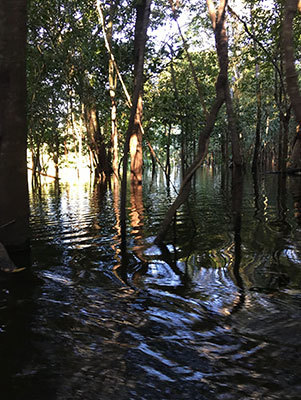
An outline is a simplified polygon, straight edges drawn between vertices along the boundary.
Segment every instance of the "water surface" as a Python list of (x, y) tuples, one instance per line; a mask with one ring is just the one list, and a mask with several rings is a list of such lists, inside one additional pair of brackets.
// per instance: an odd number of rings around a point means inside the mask
[(301, 399), (300, 361), (301, 313), (301, 227), (296, 202), (301, 178), (290, 178), (285, 182), (275, 175), (262, 176), (255, 184), (251, 177), (245, 176), (242, 198), (231, 190), (231, 179), (217, 171), (203, 169), (194, 183), (189, 202), (179, 210), (176, 222), (169, 232), (165, 246), (154, 246), (153, 240), (166, 210), (176, 193), (178, 174), (172, 178), (176, 185), (166, 190), (164, 178), (158, 174), (153, 180), (146, 177), (144, 190), (128, 188), (128, 251), (126, 261), (122, 263), (120, 250), (119, 201), (118, 185), (112, 181), (111, 188), (95, 187), (89, 183), (46, 184), (36, 191), (31, 191), (32, 270), (24, 277), (0, 281), (0, 322), (1, 390), (5, 399), (53, 399), (57, 400), (90, 399)]

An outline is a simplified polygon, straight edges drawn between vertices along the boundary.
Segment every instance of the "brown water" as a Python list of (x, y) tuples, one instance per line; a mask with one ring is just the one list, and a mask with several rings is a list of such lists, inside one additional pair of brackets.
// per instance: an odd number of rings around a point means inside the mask
[(173, 186), (167, 192), (163, 177), (147, 178), (143, 193), (129, 190), (128, 217), (128, 252), (126, 265), (121, 263), (119, 229), (118, 188), (112, 184), (112, 189), (94, 188), (89, 184), (75, 185), (62, 184), (59, 188), (49, 184), (31, 194), (32, 271), (0, 284), (0, 311), (1, 399), (35, 400), (54, 399), (60, 400), (131, 399), (301, 399), (300, 358), (301, 316), (301, 227), (295, 205), (301, 178), (288, 178), (285, 184), (277, 175), (262, 176), (256, 186), (250, 176), (245, 178), (241, 205), (231, 190), (231, 180), (217, 172), (202, 170), (197, 178), (188, 203), (179, 210), (175, 227), (170, 230), (165, 247), (154, 246), (153, 240), (168, 205), (175, 195)]

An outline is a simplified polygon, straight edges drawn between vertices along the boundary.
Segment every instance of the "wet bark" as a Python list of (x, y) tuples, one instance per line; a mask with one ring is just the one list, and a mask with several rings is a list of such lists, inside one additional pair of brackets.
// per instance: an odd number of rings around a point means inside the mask
[[(4, 245), (14, 248), (27, 248), (29, 240), (29, 216), (26, 155), (26, 138), (27, 132), (26, 109), (26, 12), (27, 0), (1, 0), (0, 5), (0, 123), (0, 225), (0, 240)], [(6, 225), (9, 221), (13, 222)]]
[(137, 106), (137, 108), (134, 120), (134, 124), (132, 134), (130, 140), (130, 154), (131, 164), (130, 168), (131, 174), (131, 184), (138, 185), (142, 184), (143, 160), (142, 137), (142, 128), (141, 130), (143, 104), (142, 103), (142, 96), (140, 91)]

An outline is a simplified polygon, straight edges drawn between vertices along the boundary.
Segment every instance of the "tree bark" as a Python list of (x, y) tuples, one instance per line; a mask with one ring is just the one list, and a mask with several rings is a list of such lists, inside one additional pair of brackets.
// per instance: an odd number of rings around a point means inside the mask
[[(143, 82), (143, 69), (142, 71), (142, 83), (140, 86), (140, 90), (136, 110), (134, 121), (133, 129), (131, 134), (130, 143), (131, 167), (131, 183), (135, 185), (142, 185), (143, 160), (142, 137), (143, 136), (142, 129), (142, 122), (143, 104), (142, 100)], [(149, 21), (150, 7), (150, 1), (144, 1), (137, 2), (136, 7), (135, 37), (134, 40), (134, 86), (136, 86), (136, 82), (140, 73), (140, 64), (142, 58), (144, 60), (145, 47), (147, 39), (146, 35), (148, 23), (145, 22), (146, 16)], [(148, 16), (144, 15), (148, 12)]]
[[(0, 5), (0, 125), (0, 225), (5, 227), (0, 229), (0, 241), (6, 246), (14, 248), (27, 248), (29, 241), (29, 213), (28, 196), (26, 150), (27, 123), (26, 118), (26, 38), (27, 0), (1, 0)], [(9, 221), (15, 222), (4, 226)]]
[(139, 22), (140, 29), (139, 34), (139, 39), (136, 35), (135, 46), (138, 47), (135, 52), (135, 68), (134, 87), (132, 105), (130, 115), (129, 122), (124, 145), (123, 168), (121, 190), (120, 213), (121, 234), (122, 242), (122, 249), (125, 249), (126, 245), (126, 210), (127, 188), (127, 173), (128, 157), (130, 141), (135, 125), (135, 120), (139, 98), (141, 94), (143, 82), (143, 78), (144, 56), (147, 37), (147, 28), (149, 23), (151, 0), (142, 0), (137, 7), (137, 18), (141, 18), (144, 20)]
[(286, 81), (287, 85), (287, 89), (291, 102), (294, 113), (298, 124), (301, 125), (301, 96), (298, 84), (298, 73), (295, 67), (294, 47), (293, 40), (293, 20), (296, 14), (299, 5), (300, 8), (301, 0), (286, 0), (285, 7), (285, 12), (282, 30), (282, 41), (285, 64)]
[(170, 161), (170, 151), (171, 133), (171, 125), (170, 123), (166, 129), (167, 142), (166, 147), (166, 157), (165, 172), (168, 182), (170, 179), (170, 174), (171, 170)]
[(143, 108), (142, 97), (141, 92), (140, 92), (137, 105), (137, 108), (135, 116), (133, 129), (132, 134), (130, 140), (130, 154), (131, 164), (130, 168), (131, 172), (131, 184), (138, 185), (142, 184), (143, 160), (142, 137), (142, 131), (141, 126)]
[(228, 77), (228, 40), (225, 27), (225, 14), (226, 0), (221, 0), (220, 3), (217, 16), (214, 4), (211, 0), (207, 0), (207, 5), (215, 36), (216, 46), (220, 69), (216, 84), (216, 97), (206, 121), (205, 127), (199, 137), (198, 146), (198, 152), (194, 161), (186, 172), (177, 197), (173, 203), (169, 208), (162, 222), (154, 243), (161, 243), (164, 239), (177, 210), (184, 202), (187, 198), (189, 193), (191, 180), (197, 170), (203, 162), (206, 156), (208, 149), (210, 135), (213, 129), (219, 111), (224, 102), (227, 101), (227, 108), (229, 124), (230, 128), (233, 128), (232, 135), (232, 142), (233, 156), (235, 165), (240, 166), (242, 163), (237, 133), (235, 124), (234, 115), (230, 93)]
[(228, 39), (226, 29), (226, 23), (225, 11), (227, 4), (227, 0), (220, 0), (217, 15), (212, 0), (207, 0), (208, 9), (215, 33), (215, 37), (218, 57), (223, 79), (224, 79), (223, 86), (225, 93), (225, 98), (228, 121), (229, 129), (231, 133), (232, 154), (234, 165), (238, 167), (242, 166), (242, 159), (239, 136), (237, 131), (237, 127), (235, 119), (235, 114), (233, 108), (233, 104), (230, 90), (230, 86), (228, 76), (228, 66), (229, 62), (228, 51)]
[(298, 126), (292, 150), (291, 163), (291, 167), (296, 168), (301, 167), (301, 128), (300, 130), (301, 122), (301, 95), (298, 83), (298, 75), (295, 65), (293, 37), (293, 20), (298, 10), (301, 11), (301, 0), (287, 0), (285, 4), (285, 11), (282, 29), (282, 42), (285, 65), (285, 69), (287, 88), (288, 93)]
[(252, 171), (255, 175), (257, 173), (259, 161), (258, 159), (259, 155), (260, 142), (261, 134), (261, 114), (262, 116), (261, 108), (262, 104), (261, 99), (261, 90), (259, 76), (259, 66), (260, 65), (256, 64), (256, 70), (255, 74), (256, 82), (256, 91), (257, 113), (256, 124), (255, 137), (255, 141), (253, 157), (252, 166)]
[[(117, 113), (116, 95), (117, 79), (117, 75), (114, 66), (114, 62), (110, 56), (109, 63), (109, 91), (111, 102), (111, 150), (112, 168), (115, 175), (118, 176), (118, 136)], [(113, 18), (115, 13), (116, 6), (113, 1), (110, 2), (109, 19), (107, 26), (107, 34), (108, 46), (110, 50), (112, 47), (112, 40), (113, 22)], [(103, 26), (103, 31), (105, 28)]]
[(92, 155), (95, 174), (96, 179), (104, 180), (105, 178), (110, 176), (111, 170), (108, 159), (107, 152), (104, 141), (103, 134), (102, 134), (95, 102), (94, 97), (92, 93), (93, 89), (85, 78), (84, 85), (83, 101), (84, 107), (84, 117), (88, 138), (88, 145), (90, 149)]

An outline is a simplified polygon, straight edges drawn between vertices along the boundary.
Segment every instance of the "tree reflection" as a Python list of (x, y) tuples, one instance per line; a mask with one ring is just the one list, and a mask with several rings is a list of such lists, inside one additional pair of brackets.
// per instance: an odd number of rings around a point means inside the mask
[(299, 176), (297, 177), (290, 177), (289, 182), (289, 189), (291, 193), (293, 199), (294, 215), (296, 220), (298, 224), (301, 224), (301, 177)]
[(234, 167), (232, 171), (232, 185), (231, 189), (232, 195), (232, 216), (233, 220), (234, 240), (234, 255), (233, 274), (235, 278), (236, 283), (240, 290), (239, 297), (235, 302), (234, 306), (231, 313), (237, 312), (243, 305), (245, 301), (245, 293), (244, 284), (240, 273), (241, 255), (241, 211), (242, 207), (243, 187), (243, 173), (241, 168)]

